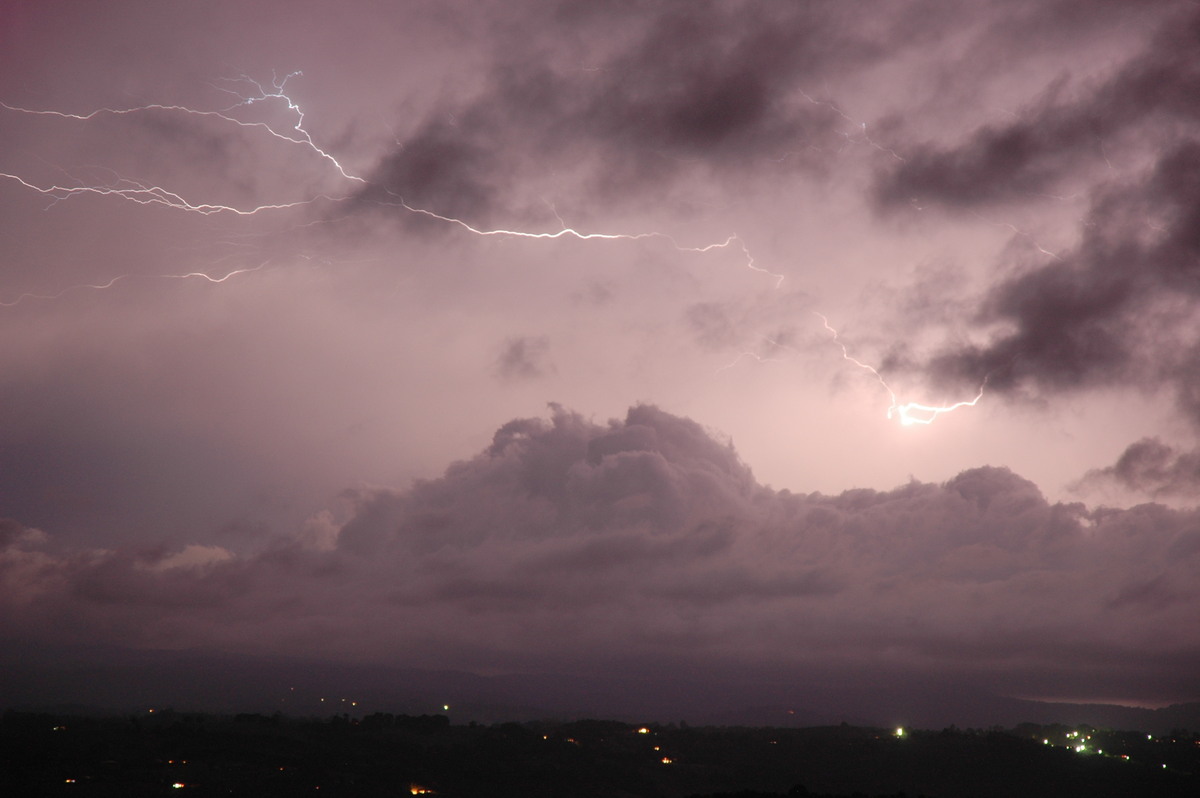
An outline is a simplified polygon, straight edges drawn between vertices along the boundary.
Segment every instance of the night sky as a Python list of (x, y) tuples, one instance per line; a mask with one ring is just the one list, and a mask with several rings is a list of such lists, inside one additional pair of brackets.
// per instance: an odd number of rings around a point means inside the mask
[(17, 2), (0, 9), (0, 645), (191, 649), (501, 673), (631, 674), (644, 672), (917, 675), (1014, 696), (1159, 705), (1200, 698), (1200, 5), (1187, 1), (803, 2)]

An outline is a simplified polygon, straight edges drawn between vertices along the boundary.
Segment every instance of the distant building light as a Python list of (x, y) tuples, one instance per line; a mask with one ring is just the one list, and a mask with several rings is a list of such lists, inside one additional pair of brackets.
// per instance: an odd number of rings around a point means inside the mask
[(1044, 745), (1048, 745), (1050, 744), (1048, 739), (1043, 739), (1043, 743)]
[(448, 704), (444, 704), (442, 708), (443, 708), (443, 711), (449, 711), (450, 709), (450, 705)]
[(410, 784), (410, 793), (414, 795), (429, 795), (436, 794), (436, 791), (431, 788), (426, 787), (416, 784)]
[(661, 761), (664, 764), (672, 764), (673, 760), (669, 757), (664, 756)]
[(177, 789), (181, 789), (187, 786), (186, 785), (186, 784), (179, 782), (177, 782), (172, 784), (172, 788)]
[(70, 778), (66, 779), (65, 778), (65, 783), (69, 784), (73, 784), (76, 783), (76, 779)]
[(895, 737), (903, 737), (905, 733), (904, 727), (898, 727), (895, 731)]
[(641, 727), (637, 729), (637, 733), (640, 734), (648, 734), (650, 733), (650, 729), (646, 727)]

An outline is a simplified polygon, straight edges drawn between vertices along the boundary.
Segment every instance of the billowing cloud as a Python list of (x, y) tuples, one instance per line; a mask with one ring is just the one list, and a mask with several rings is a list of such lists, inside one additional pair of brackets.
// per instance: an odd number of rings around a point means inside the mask
[(1200, 517), (1158, 506), (1090, 513), (1081, 505), (1049, 504), (1033, 484), (1000, 467), (971, 469), (941, 485), (913, 482), (890, 491), (858, 490), (832, 495), (776, 492), (759, 485), (734, 451), (694, 422), (640, 405), (621, 420), (598, 425), (556, 406), (549, 419), (517, 419), (499, 428), (487, 450), (405, 490), (375, 489), (349, 492), (333, 548), (307, 530), (240, 557), (212, 547), (189, 546), (180, 551), (63, 551), (28, 533), (6, 535), (3, 560), (5, 631), (45, 635), (50, 617), (84, 638), (96, 634), (135, 645), (281, 650), (312, 655), (334, 648), (353, 660), (401, 657), (403, 661), (480, 668), (588, 669), (604, 663), (688, 661), (700, 671), (752, 663), (804, 670), (837, 663), (854, 673), (947, 673), (1002, 692), (1155, 698), (1195, 690), (1194, 670), (1178, 670), (1179, 662), (1200, 663), (1193, 611), (1200, 582)]

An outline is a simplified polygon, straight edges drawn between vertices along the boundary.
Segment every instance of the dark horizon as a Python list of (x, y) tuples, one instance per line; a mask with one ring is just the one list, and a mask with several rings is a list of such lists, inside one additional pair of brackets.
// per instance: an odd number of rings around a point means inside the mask
[(8, 680), (0, 689), (0, 709), (114, 716), (171, 710), (183, 713), (277, 713), (296, 718), (346, 714), (353, 719), (381, 713), (420, 715), (443, 714), (460, 724), (607, 719), (630, 723), (685, 723), (695, 725), (805, 728), (843, 724), (889, 728), (1012, 728), (1024, 723), (1081, 725), (1164, 734), (1177, 729), (1200, 728), (1200, 701), (1152, 708), (1096, 702), (1049, 702), (999, 695), (975, 687), (913, 677), (877, 684), (805, 674), (769, 678), (762, 674), (679, 674), (662, 669), (625, 676), (587, 676), (540, 672), (493, 675), (402, 667), (394, 664), (360, 664), (270, 656), (241, 656), (205, 651), (154, 651), (92, 647), (41, 648), (34, 653), (17, 645), (0, 663)]

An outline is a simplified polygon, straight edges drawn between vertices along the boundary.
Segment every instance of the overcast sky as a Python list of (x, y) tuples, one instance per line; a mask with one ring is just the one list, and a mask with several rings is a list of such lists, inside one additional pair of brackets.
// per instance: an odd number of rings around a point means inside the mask
[(0, 14), (0, 605), (0, 632), (12, 639), (330, 656), (482, 671), (589, 669), (675, 662), (948, 674), (1015, 695), (1154, 702), (1200, 699), (1200, 311), (1200, 10), (1194, 2), (277, 2), (147, 2), (6, 2)]

